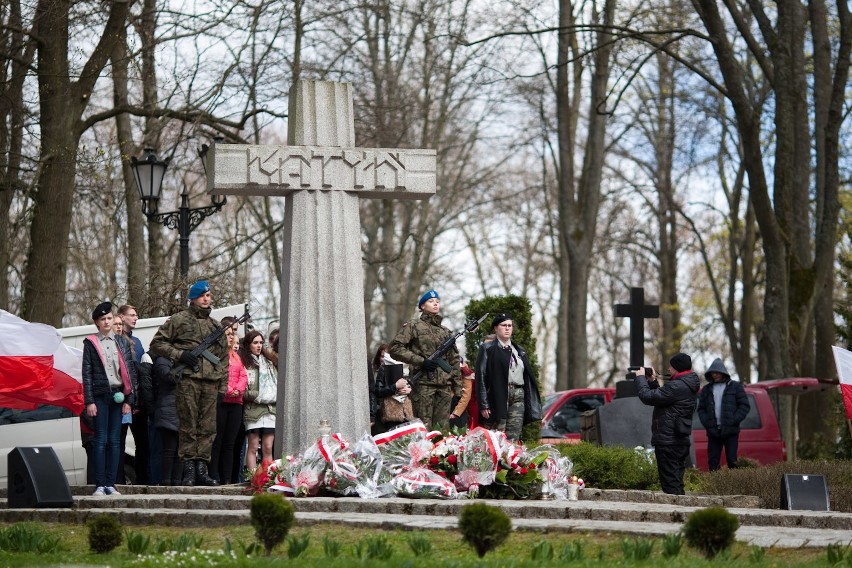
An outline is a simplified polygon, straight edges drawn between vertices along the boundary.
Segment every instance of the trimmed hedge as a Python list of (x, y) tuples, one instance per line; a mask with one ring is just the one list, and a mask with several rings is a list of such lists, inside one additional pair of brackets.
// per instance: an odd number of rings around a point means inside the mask
[(587, 486), (602, 489), (621, 489), (656, 490), (660, 488), (656, 464), (634, 450), (618, 446), (601, 446), (586, 442), (575, 444), (560, 444), (558, 448), (562, 455), (569, 457), (574, 464), (574, 474), (583, 479)]

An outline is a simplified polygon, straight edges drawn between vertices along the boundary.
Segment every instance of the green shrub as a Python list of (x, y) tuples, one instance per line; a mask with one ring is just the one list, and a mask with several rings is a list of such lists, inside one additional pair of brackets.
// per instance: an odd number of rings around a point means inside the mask
[(621, 542), (622, 553), (625, 559), (631, 561), (643, 561), (648, 559), (651, 555), (655, 542), (649, 539), (638, 538), (634, 539), (624, 538)]
[(503, 543), (508, 537), (511, 531), (511, 520), (503, 511), (496, 507), (490, 506), (480, 503), (463, 506), (459, 518), (459, 527), (464, 541), (475, 549), (480, 558)]
[(666, 558), (674, 558), (678, 556), (682, 548), (683, 542), (683, 536), (679, 533), (674, 533), (664, 536), (662, 543), (662, 555)]
[(279, 494), (263, 493), (254, 496), (251, 501), (250, 508), (250, 515), (252, 527), (254, 528), (256, 537), (264, 546), (267, 556), (271, 554), (272, 549), (283, 541), (294, 522), (295, 517), (293, 506)]
[(576, 540), (570, 542), (562, 547), (559, 559), (564, 562), (579, 562), (583, 560), (584, 556), (584, 550), (582, 541)]
[(106, 553), (112, 551), (120, 545), (123, 537), (122, 526), (115, 516), (104, 514), (100, 514), (91, 519), (88, 523), (88, 536), (89, 546), (92, 551), (96, 553)]
[(309, 547), (310, 535), (306, 533), (300, 537), (292, 536), (288, 536), (286, 540), (288, 544), (287, 554), (288, 558), (293, 559), (297, 558)]
[(411, 550), (416, 557), (429, 556), (432, 550), (432, 544), (426, 536), (422, 535), (410, 535), (407, 540), (409, 546)]
[(0, 550), (7, 552), (16, 553), (34, 552), (41, 553), (55, 552), (61, 549), (61, 541), (59, 537), (50, 536), (41, 526), (31, 523), (18, 523), (0, 530)]
[(587, 486), (603, 489), (634, 489), (643, 490), (660, 488), (656, 466), (634, 450), (618, 446), (602, 446), (585, 442), (577, 444), (562, 444), (557, 447), (563, 455), (568, 456), (574, 464), (574, 474), (583, 479)]
[(729, 548), (735, 542), (735, 533), (739, 526), (739, 522), (737, 518), (722, 507), (712, 507), (693, 512), (684, 524), (683, 533), (687, 543), (692, 547), (700, 550), (709, 560), (721, 552)]
[(326, 534), (323, 539), (323, 548), (324, 554), (326, 558), (337, 558), (341, 551), (341, 544), (337, 541), (328, 537)]
[(552, 546), (548, 541), (540, 541), (533, 546), (531, 553), (531, 560), (539, 562), (553, 560), (554, 554)]

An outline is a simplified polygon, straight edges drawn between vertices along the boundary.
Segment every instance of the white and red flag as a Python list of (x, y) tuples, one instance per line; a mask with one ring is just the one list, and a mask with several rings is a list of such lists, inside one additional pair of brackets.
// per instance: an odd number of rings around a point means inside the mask
[(835, 346), (832, 347), (840, 384), (841, 391), (846, 412), (847, 419), (852, 420), (852, 353), (848, 350)]
[(64, 407), (79, 415), (83, 411), (82, 376), (82, 351), (61, 344), (62, 335), (50, 325), (28, 322), (0, 309), (0, 407), (23, 409), (36, 409), (40, 403)]

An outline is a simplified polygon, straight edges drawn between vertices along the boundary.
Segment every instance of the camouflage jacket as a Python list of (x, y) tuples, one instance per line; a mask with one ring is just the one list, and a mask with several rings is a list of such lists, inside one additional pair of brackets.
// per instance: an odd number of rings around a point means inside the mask
[[(178, 362), (182, 352), (193, 349), (220, 325), (216, 320), (210, 317), (211, 309), (203, 309), (191, 304), (187, 309), (173, 315), (159, 328), (150, 344), (150, 351), (157, 355), (170, 359), (174, 363)], [(202, 357), (198, 358), (200, 370), (196, 373), (190, 367), (184, 370), (182, 376), (199, 379), (218, 381), (227, 385), (229, 359), (227, 351), (227, 338), (223, 335), (220, 339), (219, 344), (211, 347), (209, 351), (220, 359), (219, 365), (214, 365)]]
[[(416, 374), (420, 369), (424, 360), (437, 350), (441, 343), (451, 335), (452, 331), (441, 325), (442, 318), (441, 314), (430, 314), (423, 312), (420, 317), (405, 323), (391, 342), (388, 350), (391, 357), (411, 365), (410, 376)], [(454, 370), (449, 374), (439, 368), (429, 373), (424, 372), (419, 381), (424, 384), (444, 386), (449, 384), (455, 396), (460, 396), (463, 388), (463, 383), (460, 369), (458, 349), (454, 347), (445, 352), (444, 357)]]

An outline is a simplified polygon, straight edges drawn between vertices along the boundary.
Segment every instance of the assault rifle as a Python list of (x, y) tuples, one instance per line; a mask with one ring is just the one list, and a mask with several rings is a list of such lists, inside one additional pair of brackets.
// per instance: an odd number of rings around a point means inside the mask
[[(482, 322), (489, 316), (488, 312), (477, 320), (470, 320), (462, 330), (458, 330), (452, 333), (426, 360), (431, 360), (436, 362), (441, 369), (448, 373), (452, 373), (452, 368), (448, 362), (442, 357), (450, 348), (454, 347), (457, 339), (462, 336), (477, 329)], [(424, 373), (423, 367), (412, 377), (408, 378), (409, 385), (414, 386), (419, 380)]]
[[(210, 347), (217, 344), (227, 329), (233, 326), (234, 324), (222, 325), (206, 336), (190, 353), (198, 359), (202, 357), (215, 366), (220, 363), (220, 358), (209, 351)], [(172, 376), (179, 380), (184, 370), (188, 366), (184, 363), (178, 361), (173, 367), (171, 371)], [(251, 315), (246, 307), (244, 314), (237, 319), (235, 323), (239, 325), (245, 323), (250, 319)], [(200, 366), (197, 362), (192, 370), (197, 373), (200, 369)]]

